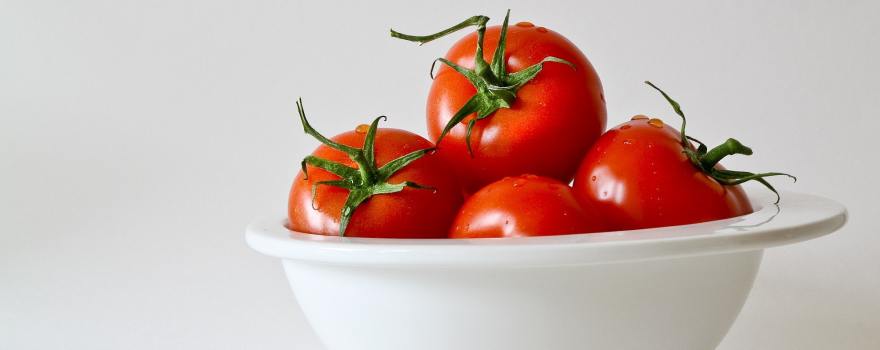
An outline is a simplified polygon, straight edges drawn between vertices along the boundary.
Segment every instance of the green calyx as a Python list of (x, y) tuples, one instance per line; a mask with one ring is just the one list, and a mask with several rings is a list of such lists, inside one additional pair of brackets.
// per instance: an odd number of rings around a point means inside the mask
[(311, 155), (304, 158), (301, 164), (304, 179), (308, 179), (307, 164), (327, 171), (341, 178), (337, 180), (319, 181), (312, 184), (311, 192), (312, 196), (312, 208), (316, 210), (315, 201), (318, 186), (324, 185), (339, 187), (349, 190), (349, 194), (343, 206), (340, 218), (339, 235), (344, 236), (351, 217), (358, 206), (366, 200), (375, 195), (387, 194), (399, 192), (408, 187), (419, 189), (431, 189), (433, 188), (406, 181), (395, 184), (388, 183), (388, 179), (394, 174), (415, 160), (433, 150), (432, 148), (414, 151), (388, 162), (381, 167), (377, 167), (375, 161), (375, 148), (374, 143), (379, 121), (387, 118), (383, 115), (374, 119), (366, 133), (363, 146), (359, 148), (355, 148), (332, 141), (319, 133), (309, 124), (303, 108), (302, 99), (299, 99), (296, 104), (305, 133), (331, 148), (344, 153), (357, 164), (355, 168)]
[(496, 111), (502, 108), (510, 108), (519, 89), (534, 78), (543, 68), (543, 64), (549, 62), (562, 63), (575, 68), (573, 64), (560, 58), (548, 56), (538, 63), (514, 73), (508, 73), (506, 69), (505, 48), (509, 16), (508, 10), (501, 29), (498, 45), (493, 55), (491, 64), (484, 59), (483, 47), (486, 24), (490, 18), (483, 16), (473, 16), (456, 25), (432, 35), (420, 36), (407, 35), (391, 30), (391, 36), (397, 38), (422, 44), (432, 41), (464, 28), (472, 26), (477, 26), (477, 47), (475, 55), (474, 69), (468, 69), (458, 65), (444, 58), (438, 58), (434, 63), (438, 61), (450, 67), (467, 78), (476, 89), (476, 94), (464, 104), (448, 122), (436, 142), (438, 145), (450, 130), (468, 116), (475, 113), (476, 117), (468, 122), (466, 133), (466, 144), (469, 153), (473, 156), (471, 145), (471, 132), (476, 122), (489, 117)]
[[(753, 180), (760, 183), (776, 194), (777, 198), (776, 203), (781, 199), (778, 191), (764, 178), (774, 176), (787, 176), (797, 181), (796, 177), (789, 174), (778, 172), (756, 173), (743, 171), (723, 170), (715, 167), (725, 156), (737, 154), (753, 155), (752, 149), (744, 145), (735, 139), (731, 138), (710, 150), (705, 144), (694, 138), (687, 135), (685, 131), (687, 122), (679, 104), (662, 90), (649, 81), (644, 82), (661, 93), (673, 108), (676, 114), (680, 116), (682, 120), (680, 131), (680, 137), (683, 151), (696, 167), (720, 183), (726, 185), (735, 185)], [(698, 146), (695, 151), (691, 141), (696, 142)]]

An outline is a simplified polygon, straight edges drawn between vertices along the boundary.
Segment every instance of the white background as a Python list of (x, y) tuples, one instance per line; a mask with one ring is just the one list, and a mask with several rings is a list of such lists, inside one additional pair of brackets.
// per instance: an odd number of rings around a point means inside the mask
[(274, 1), (0, 1), (0, 349), (321, 349), (285, 282), (279, 262), (249, 250), (243, 242), (243, 228), (254, 216), (284, 213), (288, 188), (301, 158), (317, 144), (302, 133), (295, 115), (294, 98), (302, 96), (315, 126), (332, 135), (384, 113), (390, 117), (386, 125), (424, 132), (424, 107), (431, 59), (444, 53), (454, 37), (420, 47), (388, 37), (388, 27), (424, 34), (478, 13), (500, 20), (506, 7), (512, 9), (512, 22), (528, 20), (563, 33), (587, 54), (603, 78), (612, 126), (639, 112), (675, 120), (664, 101), (640, 82), (653, 79), (680, 101), (691, 118), (690, 133), (712, 143), (734, 135), (757, 151), (757, 155), (725, 161), (732, 168), (788, 171), (801, 177), (796, 185), (777, 179), (780, 188), (824, 195), (846, 203), (852, 216), (848, 226), (830, 237), (768, 251), (751, 298), (721, 349), (879, 349), (880, 345), (880, 234), (877, 229), (877, 140), (880, 91), (880, 3), (868, 1), (614, 2), (491, 1), (380, 4)]

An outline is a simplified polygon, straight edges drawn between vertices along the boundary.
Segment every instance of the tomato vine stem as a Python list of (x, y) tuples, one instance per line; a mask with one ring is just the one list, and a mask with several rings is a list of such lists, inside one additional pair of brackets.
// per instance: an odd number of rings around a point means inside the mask
[(469, 154), (473, 157), (471, 134), (476, 122), (490, 117), (496, 111), (503, 108), (511, 108), (517, 92), (521, 87), (536, 77), (543, 68), (544, 63), (561, 63), (577, 69), (572, 63), (563, 59), (551, 56), (546, 57), (538, 63), (513, 73), (507, 72), (505, 53), (510, 10), (508, 10), (503, 21), (497, 47), (493, 54), (491, 63), (484, 60), (484, 37), (489, 17), (480, 15), (471, 17), (451, 27), (433, 34), (421, 36), (403, 34), (391, 29), (391, 36), (397, 38), (422, 44), (432, 41), (468, 27), (476, 26), (477, 41), (473, 70), (463, 67), (445, 58), (438, 58), (432, 63), (431, 74), (433, 80), (433, 65), (440, 61), (468, 79), (477, 91), (452, 117), (446, 125), (436, 141), (438, 147), (441, 141), (452, 129), (470, 115), (475, 114), (474, 118), (467, 122), (466, 131), (466, 144)]
[(408, 187), (418, 189), (431, 189), (433, 188), (408, 181), (392, 184), (387, 180), (398, 171), (433, 150), (433, 148), (418, 150), (409, 153), (388, 162), (381, 167), (377, 167), (375, 160), (375, 138), (380, 120), (387, 120), (386, 116), (380, 116), (374, 119), (367, 130), (362, 148), (356, 148), (336, 142), (324, 136), (314, 129), (307, 121), (301, 97), (296, 103), (300, 119), (305, 133), (331, 148), (344, 153), (356, 164), (356, 168), (311, 155), (304, 158), (301, 164), (303, 175), (303, 180), (309, 180), (308, 166), (317, 167), (338, 176), (338, 180), (319, 181), (312, 184), (311, 190), (312, 200), (312, 208), (317, 211), (316, 200), (318, 186), (332, 186), (347, 189), (349, 192), (340, 214), (339, 235), (344, 236), (351, 218), (358, 206), (374, 195), (389, 194), (399, 192)]
[[(680, 129), (680, 140), (683, 150), (693, 165), (720, 183), (726, 185), (735, 185), (754, 180), (760, 183), (776, 194), (776, 203), (780, 202), (780, 193), (764, 178), (774, 176), (787, 176), (796, 182), (797, 178), (790, 174), (778, 172), (757, 173), (720, 169), (716, 166), (724, 157), (737, 154), (746, 155), (753, 155), (752, 149), (744, 145), (736, 139), (730, 138), (723, 143), (710, 150), (705, 144), (686, 134), (687, 121), (679, 103), (674, 100), (665, 92), (649, 81), (644, 82), (660, 93), (672, 107), (676, 114), (680, 116), (682, 121)], [(696, 142), (699, 146), (695, 148), (690, 141)]]

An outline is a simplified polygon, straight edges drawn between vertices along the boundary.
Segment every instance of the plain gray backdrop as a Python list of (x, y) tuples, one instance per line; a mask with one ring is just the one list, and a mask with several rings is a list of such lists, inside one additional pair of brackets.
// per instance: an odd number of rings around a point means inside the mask
[(787, 171), (800, 176), (797, 184), (776, 178), (779, 188), (825, 195), (847, 204), (852, 218), (846, 228), (828, 237), (768, 251), (751, 297), (721, 349), (879, 349), (880, 345), (880, 233), (878, 229), (877, 151), (880, 43), (880, 3), (869, 1), (668, 1), (649, 3), (630, 1), (439, 1), (427, 3), (344, 3), (280, 1), (0, 1), (0, 349), (322, 349), (288, 289), (279, 262), (249, 250), (243, 242), (243, 227), (257, 215), (284, 215), (288, 188), (302, 159), (317, 143), (302, 133), (293, 101), (302, 95), (314, 126), (329, 134), (345, 131), (378, 115), (389, 115), (386, 126), (411, 129), (424, 135), (424, 112), (429, 66), (460, 34), (421, 47), (389, 38), (388, 27), (414, 33), (429, 33), (475, 14), (488, 14), (497, 24), (510, 7), (513, 22), (527, 20), (563, 33), (586, 53), (602, 77), (612, 126), (640, 113), (676, 120), (666, 103), (641, 81), (652, 79), (679, 100), (692, 120), (688, 131), (713, 144), (733, 135), (756, 150), (756, 156), (726, 159), (731, 168)]

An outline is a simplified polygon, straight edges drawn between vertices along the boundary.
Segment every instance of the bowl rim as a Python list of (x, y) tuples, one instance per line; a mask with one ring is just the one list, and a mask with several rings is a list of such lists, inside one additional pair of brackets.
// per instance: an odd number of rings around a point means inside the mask
[(845, 225), (848, 216), (846, 208), (836, 201), (819, 196), (794, 192), (783, 192), (780, 204), (774, 204), (774, 194), (760, 193), (750, 195), (753, 206), (759, 209), (750, 214), (727, 219), (684, 225), (635, 230), (534, 237), (459, 239), (405, 239), (323, 236), (292, 231), (286, 228), (287, 218), (266, 217), (255, 220), (246, 228), (246, 241), (249, 246), (263, 254), (288, 260), (335, 265), (364, 265), (402, 268), (432, 266), (447, 268), (458, 267), (478, 268), (503, 266), (514, 267), (580, 265), (636, 261), (749, 251), (799, 242), (832, 233)]

